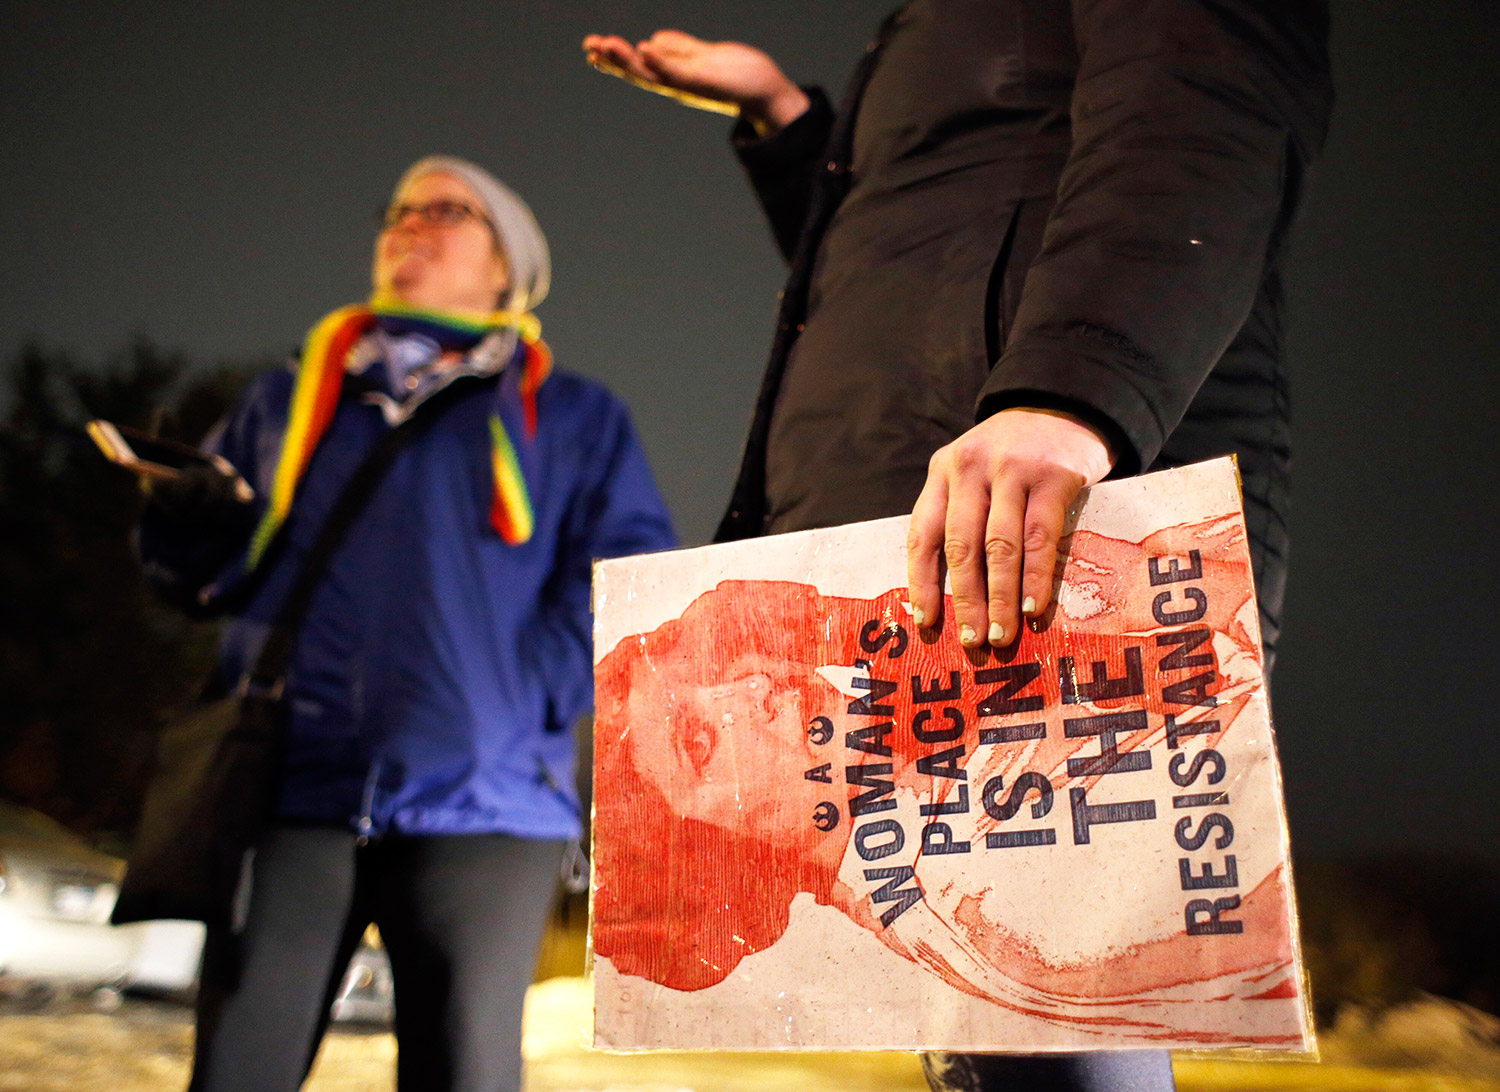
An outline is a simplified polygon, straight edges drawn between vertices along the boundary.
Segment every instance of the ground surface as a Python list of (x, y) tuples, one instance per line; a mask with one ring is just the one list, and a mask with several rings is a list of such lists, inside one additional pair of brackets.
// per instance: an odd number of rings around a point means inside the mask
[[(915, 1058), (902, 1054), (824, 1055), (724, 1054), (621, 1056), (589, 1052), (583, 1045), (589, 1013), (587, 988), (581, 978), (555, 978), (536, 985), (528, 998), (526, 1038), (528, 1092), (902, 1092), (925, 1089)], [(1427, 999), (1372, 1022), (1351, 1014), (1323, 1042), (1324, 1062), (1249, 1062), (1179, 1058), (1176, 1067), (1181, 1092), (1335, 1090), (1350, 1092), (1500, 1092), (1500, 1021), (1447, 1002)], [(185, 1086), (192, 1035), (189, 1009), (176, 1004), (128, 1000), (112, 1013), (95, 1011), (87, 1000), (54, 1000), (31, 1012), (14, 1003), (0, 1009), (0, 1092), (175, 1092)], [(307, 1092), (392, 1092), (393, 1040), (386, 1030), (342, 1028), (329, 1035)]]

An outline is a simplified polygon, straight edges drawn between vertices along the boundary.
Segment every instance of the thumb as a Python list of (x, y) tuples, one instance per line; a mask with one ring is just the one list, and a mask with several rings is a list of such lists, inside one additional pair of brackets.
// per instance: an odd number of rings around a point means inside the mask
[(708, 44), (702, 40), (685, 32), (672, 29), (663, 29), (657, 31), (639, 47), (642, 51), (657, 56), (661, 59), (667, 61), (687, 59), (700, 52)]

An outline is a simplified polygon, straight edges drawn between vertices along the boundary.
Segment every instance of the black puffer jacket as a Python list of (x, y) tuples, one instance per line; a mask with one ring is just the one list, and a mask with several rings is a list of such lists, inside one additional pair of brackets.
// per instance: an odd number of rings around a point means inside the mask
[(717, 537), (730, 539), (903, 513), (916, 501), (931, 453), (985, 416), (1011, 405), (1065, 408), (1098, 424), (1115, 440), (1118, 476), (1232, 452), (1239, 456), (1268, 649), (1274, 648), (1285, 572), (1288, 441), (1282, 277), (1286, 238), (1308, 164), (1322, 147), (1332, 102), (1324, 0), (914, 0), (885, 21), (837, 113), (816, 90), (808, 113), (768, 140), (738, 127), (734, 142), (792, 268), (734, 496)]

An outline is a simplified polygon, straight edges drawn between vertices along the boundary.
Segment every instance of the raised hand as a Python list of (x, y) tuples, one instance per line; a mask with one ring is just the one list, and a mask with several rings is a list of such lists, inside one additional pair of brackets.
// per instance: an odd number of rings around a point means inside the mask
[(1069, 508), (1082, 488), (1104, 478), (1115, 460), (1104, 437), (1091, 426), (1065, 413), (1017, 408), (996, 413), (938, 451), (930, 460), (928, 478), (913, 510), (908, 542), (910, 599), (918, 626), (937, 626), (942, 606), (941, 569), (945, 559), (952, 584), (954, 613), (961, 643), (972, 648), (986, 642), (1001, 647), (1016, 640), (1023, 617), (1044, 613), (1051, 597), (1057, 549)]
[(784, 127), (806, 110), (810, 102), (804, 92), (792, 82), (766, 53), (739, 42), (708, 42), (677, 30), (658, 30), (649, 38), (633, 45), (619, 36), (589, 35), (582, 42), (590, 63), (602, 62), (620, 69), (636, 79), (703, 98), (732, 103), (760, 135), (768, 135)]

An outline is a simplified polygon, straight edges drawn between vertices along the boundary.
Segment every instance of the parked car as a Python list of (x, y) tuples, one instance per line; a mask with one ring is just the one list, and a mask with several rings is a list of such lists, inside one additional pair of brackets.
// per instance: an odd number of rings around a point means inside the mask
[(64, 826), (31, 809), (0, 802), (0, 976), (14, 980), (88, 988), (122, 986), (127, 982), (136, 945), (134, 936), (108, 924), (124, 862), (93, 849)]

